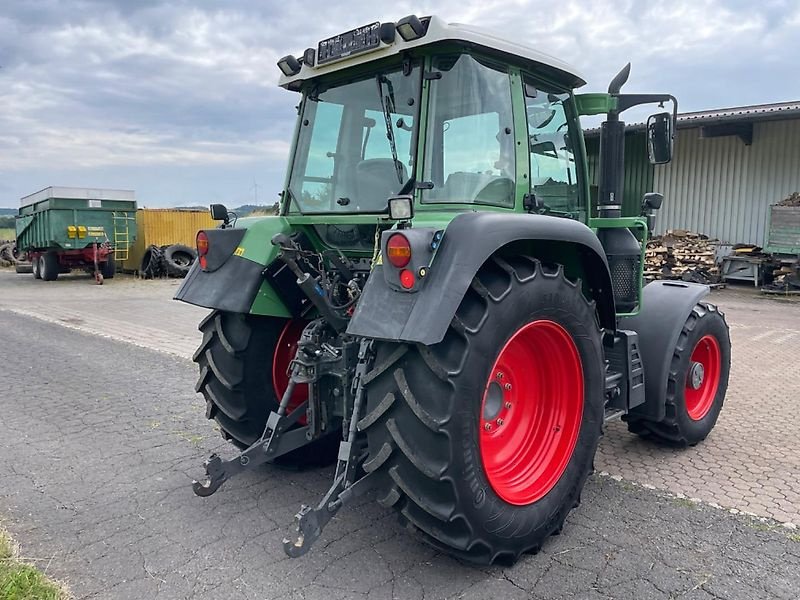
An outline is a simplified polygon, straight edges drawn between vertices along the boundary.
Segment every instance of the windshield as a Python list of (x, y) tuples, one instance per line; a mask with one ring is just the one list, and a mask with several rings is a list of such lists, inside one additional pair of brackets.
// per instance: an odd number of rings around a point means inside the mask
[(413, 167), (420, 82), (419, 67), (415, 65), (404, 74), (401, 68), (311, 92), (305, 101), (289, 184), (292, 209), (305, 213), (370, 213), (385, 212), (389, 196), (398, 193), (410, 177)]

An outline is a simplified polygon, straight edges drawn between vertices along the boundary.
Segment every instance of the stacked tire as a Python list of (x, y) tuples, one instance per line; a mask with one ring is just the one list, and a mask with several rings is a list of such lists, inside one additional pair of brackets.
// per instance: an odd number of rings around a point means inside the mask
[(162, 246), (151, 245), (147, 247), (143, 255), (140, 267), (140, 273), (143, 278), (150, 279), (164, 277), (182, 278), (186, 276), (197, 256), (194, 249), (182, 244), (175, 244)]
[(164, 271), (168, 277), (182, 278), (186, 276), (190, 268), (196, 259), (197, 255), (194, 249), (182, 244), (174, 244), (169, 246), (164, 247), (162, 251), (162, 262)]

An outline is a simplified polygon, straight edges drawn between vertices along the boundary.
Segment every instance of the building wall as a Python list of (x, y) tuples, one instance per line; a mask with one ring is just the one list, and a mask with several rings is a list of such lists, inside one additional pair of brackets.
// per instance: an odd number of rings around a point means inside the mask
[(657, 217), (655, 229), (658, 234), (668, 229), (687, 229), (705, 234), (728, 243), (751, 243), (764, 246), (768, 206), (796, 191), (800, 191), (800, 119), (754, 123), (753, 145), (747, 146), (736, 136), (703, 139), (699, 137), (700, 129), (681, 129), (676, 137), (674, 158), (670, 164), (655, 166), (653, 190), (664, 194), (664, 204)]

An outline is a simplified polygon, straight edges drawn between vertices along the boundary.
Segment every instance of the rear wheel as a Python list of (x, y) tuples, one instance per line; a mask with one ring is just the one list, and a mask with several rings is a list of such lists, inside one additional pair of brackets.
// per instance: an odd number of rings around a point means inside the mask
[(694, 308), (684, 324), (672, 357), (667, 384), (666, 412), (663, 420), (656, 422), (637, 418), (633, 415), (627, 415), (628, 427), (633, 433), (672, 445), (693, 446), (706, 438), (715, 425), (722, 407), (727, 388), (730, 366), (730, 341), (728, 327), (723, 316), (713, 304), (699, 303)]
[(32, 272), (35, 279), (41, 279), (41, 256), (34, 255), (32, 258)]
[(46, 253), (41, 256), (40, 271), (41, 278), (46, 281), (52, 281), (57, 279), (60, 271), (61, 270), (57, 254), (51, 251)]
[[(207, 405), (206, 417), (218, 423), (224, 437), (241, 449), (248, 447), (261, 436), (271, 411), (276, 410), (288, 382), (286, 371), (294, 355), (297, 341), (304, 328), (304, 322), (270, 317), (263, 317), (215, 310), (202, 321), (199, 327), (204, 339), (192, 358), (201, 368), (195, 391), (203, 394)], [(334, 460), (341, 434), (340, 428), (334, 428), (328, 435), (281, 458), (276, 462), (293, 465), (326, 464)], [(297, 385), (289, 408), (301, 403), (308, 395), (307, 385)]]
[(358, 426), (367, 433), (369, 454), (364, 469), (380, 472), (379, 503), (394, 507), (430, 544), (476, 563), (513, 562), (524, 552), (536, 552), (550, 535), (560, 532), (569, 511), (579, 503), (581, 491), (591, 468), (602, 428), (604, 366), (600, 333), (593, 306), (582, 295), (580, 285), (566, 280), (560, 267), (547, 269), (531, 258), (490, 259), (479, 271), (456, 314), (443, 341), (433, 346), (381, 343), (367, 385), (368, 411)]

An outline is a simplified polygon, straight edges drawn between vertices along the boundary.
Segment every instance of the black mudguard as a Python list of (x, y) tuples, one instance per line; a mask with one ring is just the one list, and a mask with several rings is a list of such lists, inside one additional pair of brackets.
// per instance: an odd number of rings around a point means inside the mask
[(637, 331), (644, 369), (645, 383), (645, 402), (631, 410), (631, 415), (655, 421), (664, 419), (668, 372), (672, 357), (681, 331), (694, 306), (710, 292), (710, 287), (703, 285), (673, 281), (655, 281), (643, 287), (641, 309), (637, 316), (627, 317), (620, 320), (619, 328)]
[(195, 261), (173, 299), (204, 307), (240, 313), (249, 313), (254, 299), (263, 281), (262, 273), (264, 266), (258, 263), (236, 255), (235, 250), (245, 234), (245, 229), (211, 229), (204, 231), (208, 237), (210, 250), (207, 256), (207, 266), (205, 270), (200, 268), (199, 261)]
[(615, 330), (615, 316), (611, 282), (606, 258), (597, 236), (584, 224), (570, 219), (537, 215), (484, 212), (471, 212), (457, 215), (447, 227), (441, 247), (437, 252), (423, 286), (414, 294), (390, 288), (382, 272), (387, 266), (376, 266), (367, 283), (347, 330), (349, 334), (395, 341), (416, 342), (431, 345), (441, 341), (467, 289), (478, 270), (495, 251), (513, 242), (530, 240), (559, 242), (573, 244), (577, 249), (588, 287), (597, 304), (601, 325), (611, 330)]

